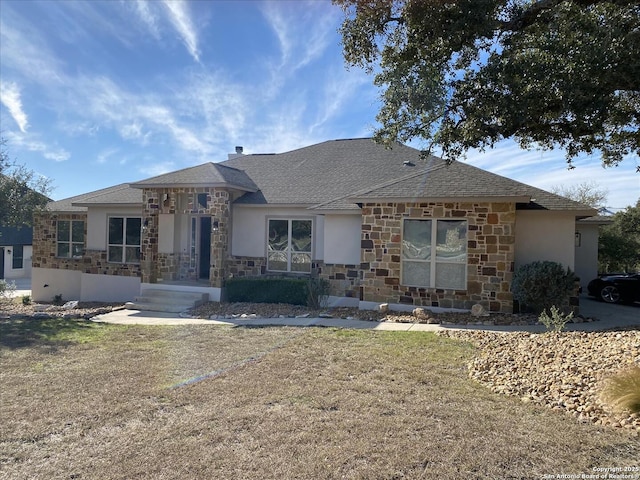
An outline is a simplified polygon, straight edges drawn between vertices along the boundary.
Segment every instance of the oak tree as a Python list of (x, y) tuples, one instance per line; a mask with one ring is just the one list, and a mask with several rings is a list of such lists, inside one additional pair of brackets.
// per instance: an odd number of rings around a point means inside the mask
[(599, 154), (604, 165), (617, 165), (626, 155), (640, 155), (640, 1), (608, 0), (332, 0), (346, 12), (341, 31), (344, 56), (347, 64), (360, 66), (375, 74), (374, 83), (382, 88), (382, 105), (377, 118), (381, 125), (375, 134), (376, 139), (390, 145), (395, 141), (405, 142), (415, 138), (426, 140), (429, 147), (439, 145), (445, 158), (454, 159), (470, 148), (487, 148), (506, 138), (514, 138), (523, 148), (564, 149), (568, 163), (582, 152)]

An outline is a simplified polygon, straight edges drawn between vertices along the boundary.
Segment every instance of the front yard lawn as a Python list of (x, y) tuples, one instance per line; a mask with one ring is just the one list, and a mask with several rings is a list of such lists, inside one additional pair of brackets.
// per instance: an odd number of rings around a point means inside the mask
[(0, 477), (16, 479), (152, 479), (435, 478), (540, 478), (544, 475), (593, 474), (595, 468), (638, 467), (640, 441), (626, 432), (583, 424), (568, 415), (495, 394), (469, 379), (465, 366), (475, 351), (469, 344), (425, 333), (359, 331), (311, 328), (238, 328), (207, 326), (164, 327), (120, 326), (78, 321), (9, 321), (0, 322)]

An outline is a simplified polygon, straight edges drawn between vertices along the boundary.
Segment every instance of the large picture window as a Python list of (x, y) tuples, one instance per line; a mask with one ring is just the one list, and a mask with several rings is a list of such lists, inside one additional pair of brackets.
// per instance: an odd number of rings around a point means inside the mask
[(467, 248), (467, 222), (463, 220), (419, 219), (405, 219), (403, 225), (402, 256), (402, 284), (406, 286), (425, 287), (466, 290)]
[(141, 217), (110, 217), (108, 221), (108, 261), (115, 263), (140, 263), (141, 251)]
[(268, 219), (267, 259), (267, 269), (271, 271), (305, 273), (311, 273), (312, 247), (312, 220), (285, 219)]
[(56, 250), (56, 257), (73, 258), (78, 258), (82, 257), (84, 250), (85, 235), (84, 228), (84, 221), (71, 220), (59, 220), (57, 223)]

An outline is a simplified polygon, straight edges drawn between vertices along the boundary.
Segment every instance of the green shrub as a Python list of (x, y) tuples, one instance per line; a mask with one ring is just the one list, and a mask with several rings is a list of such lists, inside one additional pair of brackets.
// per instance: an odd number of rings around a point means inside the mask
[(534, 311), (540, 313), (553, 305), (566, 305), (575, 288), (575, 274), (569, 269), (556, 262), (546, 261), (537, 261), (519, 267), (514, 274), (512, 284), (512, 290), (514, 297), (521, 305)]
[(57, 294), (55, 295), (54, 295), (52, 303), (54, 304), (52, 305), (60, 306), (64, 304), (64, 302), (62, 294)]
[(22, 304), (25, 305), (30, 305), (31, 303), (31, 296), (29, 295), (26, 295), (22, 296)]
[(573, 311), (565, 315), (553, 304), (550, 308), (551, 317), (549, 316), (545, 310), (540, 314), (538, 318), (539, 322), (543, 324), (550, 331), (558, 332), (562, 331), (567, 323), (571, 320), (573, 316)]
[(602, 399), (615, 410), (621, 412), (640, 413), (640, 367), (636, 366), (631, 367), (622, 371), (606, 380), (605, 385), (601, 393)]
[(240, 278), (233, 278), (226, 281), (226, 293), (228, 302), (278, 303), (284, 303), (296, 305), (307, 305), (307, 279), (295, 278), (265, 277), (242, 277)]

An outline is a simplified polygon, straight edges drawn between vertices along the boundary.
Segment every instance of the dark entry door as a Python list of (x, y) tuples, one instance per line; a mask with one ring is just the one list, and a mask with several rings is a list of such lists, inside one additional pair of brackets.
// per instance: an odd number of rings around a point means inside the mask
[(211, 253), (211, 217), (200, 217), (200, 246), (199, 259), (200, 257), (199, 266), (199, 278), (204, 279), (208, 279), (209, 277)]

